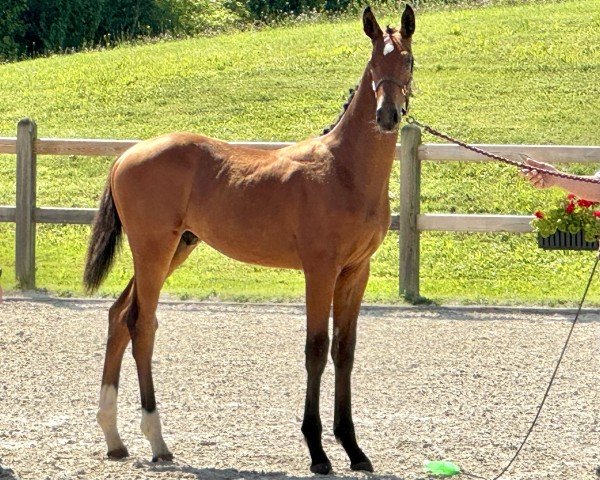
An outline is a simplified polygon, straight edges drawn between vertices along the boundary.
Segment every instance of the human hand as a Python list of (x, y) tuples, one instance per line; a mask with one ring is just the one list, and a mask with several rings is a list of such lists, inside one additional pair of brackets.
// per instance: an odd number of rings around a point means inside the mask
[(531, 168), (523, 168), (520, 170), (520, 174), (531, 183), (532, 186), (539, 189), (548, 188), (556, 185), (558, 177), (542, 172), (538, 171), (538, 169), (542, 169), (555, 172), (560, 171), (552, 165), (534, 160), (528, 157), (526, 157), (524, 164)]

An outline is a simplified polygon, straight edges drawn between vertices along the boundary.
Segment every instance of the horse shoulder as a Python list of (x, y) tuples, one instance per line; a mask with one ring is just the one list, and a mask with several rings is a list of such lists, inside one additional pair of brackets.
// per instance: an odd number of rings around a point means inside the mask
[(288, 169), (290, 173), (295, 172), (311, 182), (324, 183), (328, 181), (331, 174), (333, 162), (333, 154), (326, 144), (317, 138), (304, 141), (277, 151), (277, 155), (278, 161)]

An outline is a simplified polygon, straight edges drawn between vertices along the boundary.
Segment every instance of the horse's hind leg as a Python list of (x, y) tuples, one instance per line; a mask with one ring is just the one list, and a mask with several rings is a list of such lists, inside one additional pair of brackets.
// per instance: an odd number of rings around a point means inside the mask
[(119, 379), (123, 355), (130, 339), (129, 332), (123, 314), (131, 300), (131, 292), (134, 279), (132, 278), (128, 285), (117, 300), (109, 310), (109, 325), (106, 352), (97, 420), (103, 431), (107, 445), (109, 458), (122, 458), (128, 456), (128, 452), (121, 439), (117, 427), (117, 400)]
[(353, 367), (357, 327), (357, 320), (363, 295), (366, 287), (369, 275), (369, 260), (358, 266), (341, 272), (336, 283), (333, 301), (333, 315), (334, 321), (333, 338), (331, 352), (335, 368), (335, 396), (334, 419), (334, 434), (349, 456), (352, 470), (358, 470), (372, 472), (373, 468), (370, 461), (357, 444), (352, 416), (351, 399), (351, 375)]
[[(128, 452), (121, 439), (117, 427), (117, 400), (119, 379), (123, 355), (131, 337), (128, 328), (126, 316), (130, 314), (129, 309), (137, 309), (137, 305), (132, 305), (133, 296), (132, 289), (135, 277), (130, 280), (128, 285), (117, 300), (109, 310), (109, 326), (105, 360), (97, 419), (104, 433), (108, 450), (108, 456), (112, 458), (123, 458), (128, 456)], [(198, 238), (190, 232), (185, 232), (181, 238), (169, 268), (169, 274), (182, 264), (198, 243)]]
[(156, 405), (151, 366), (155, 335), (158, 324), (155, 315), (161, 288), (168, 275), (183, 262), (196, 245), (198, 239), (191, 234), (185, 234), (180, 238), (175, 237), (165, 241), (163, 237), (152, 240), (145, 238), (141, 243), (141, 247), (131, 249), (134, 253), (135, 283), (133, 292), (135, 306), (128, 315), (127, 322), (132, 341), (132, 351), (137, 367), (142, 409), (141, 430), (152, 445), (152, 461), (165, 460), (170, 461), (173, 457), (163, 439), (160, 419)]

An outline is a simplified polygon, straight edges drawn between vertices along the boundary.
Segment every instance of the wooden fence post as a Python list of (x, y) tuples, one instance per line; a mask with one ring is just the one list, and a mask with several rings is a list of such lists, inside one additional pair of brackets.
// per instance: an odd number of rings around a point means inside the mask
[(404, 125), (401, 131), (400, 180), (399, 242), (399, 293), (407, 300), (415, 303), (419, 298), (419, 271), (420, 249), (420, 236), (417, 225), (417, 219), (420, 212), (420, 196), (421, 164), (418, 158), (418, 148), (421, 143), (421, 130), (415, 125)]
[(36, 205), (36, 157), (34, 146), (37, 133), (37, 127), (34, 121), (26, 118), (18, 122), (16, 147), (17, 159), (16, 184), (16, 253), (15, 268), (17, 281), (22, 289), (35, 289), (35, 238), (36, 228), (34, 220), (34, 212)]

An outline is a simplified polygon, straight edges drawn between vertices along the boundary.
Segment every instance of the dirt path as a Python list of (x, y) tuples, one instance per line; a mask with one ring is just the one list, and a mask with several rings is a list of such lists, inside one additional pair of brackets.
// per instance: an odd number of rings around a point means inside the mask
[[(132, 457), (123, 461), (107, 461), (103, 437), (95, 422), (106, 333), (107, 301), (32, 300), (9, 300), (0, 306), (0, 479), (209, 479), (266, 478), (272, 480), (310, 478), (308, 453), (301, 440), (300, 427), (304, 396), (304, 315), (301, 307), (212, 304), (162, 304), (155, 356), (155, 382), (165, 438), (177, 458), (173, 463), (155, 464), (149, 462), (150, 450), (139, 429), (140, 416), (136, 375), (130, 352), (125, 356), (119, 400), (119, 426)], [(533, 417), (567, 333), (570, 313), (507, 310), (367, 308), (361, 317), (354, 381), (355, 422), (360, 442), (376, 468), (375, 479), (424, 479), (423, 462), (428, 459), (451, 459), (467, 470), (492, 479), (510, 458)], [(559, 376), (538, 425), (520, 458), (505, 479), (596, 480), (594, 470), (600, 460), (600, 312), (588, 312), (576, 330)], [(324, 443), (338, 478), (366, 477), (349, 471), (347, 460), (332, 434), (333, 372), (330, 360), (322, 383), (322, 416), (325, 429)]]

